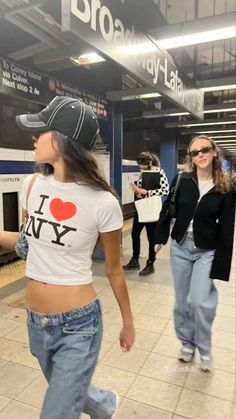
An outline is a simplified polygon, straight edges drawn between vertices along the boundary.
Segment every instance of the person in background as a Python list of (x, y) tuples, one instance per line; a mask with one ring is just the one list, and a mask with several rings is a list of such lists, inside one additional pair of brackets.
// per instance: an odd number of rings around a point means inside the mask
[[(57, 96), (47, 107), (37, 114), (19, 115), (16, 120), (20, 128), (33, 132), (35, 160), (39, 168), (39, 173), (34, 182), (27, 202), (27, 192), (32, 176), (27, 177), (23, 183), (21, 200), (23, 209), (28, 209), (28, 221), (25, 229), (29, 247), (26, 263), (26, 275), (28, 279), (26, 303), (27, 307), (29, 339), (31, 352), (38, 360), (48, 384), (40, 419), (78, 419), (83, 411), (94, 419), (110, 419), (117, 409), (118, 395), (111, 391), (99, 390), (90, 383), (97, 361), (102, 339), (102, 321), (101, 306), (92, 283), (91, 260), (93, 250), (99, 236), (104, 247), (106, 273), (120, 308), (123, 320), (123, 325), (119, 338), (122, 351), (129, 351), (134, 343), (135, 334), (128, 293), (120, 260), (120, 239), (123, 220), (121, 208), (114, 192), (101, 175), (94, 157), (91, 151), (98, 135), (99, 128), (96, 116), (89, 106), (76, 99)], [(18, 233), (0, 232), (0, 245), (9, 248), (14, 248)]]
[[(155, 154), (148, 152), (143, 152), (138, 155), (137, 160), (138, 165), (141, 172), (140, 177), (136, 185), (134, 182), (130, 185), (135, 195), (135, 200), (140, 199), (146, 196), (150, 196), (154, 195), (163, 196), (167, 195), (169, 191), (169, 186), (167, 178), (163, 169), (160, 168), (160, 163), (158, 158)], [(139, 259), (140, 253), (140, 236), (144, 226), (146, 229), (149, 245), (149, 253), (147, 262), (145, 267), (140, 271), (139, 276), (145, 276), (154, 273), (154, 264), (156, 256), (154, 249), (154, 245), (153, 236), (156, 222), (141, 223), (138, 219), (138, 215), (136, 209), (134, 214), (132, 230), (131, 234), (132, 238), (132, 243), (133, 255), (129, 262), (122, 267), (127, 271), (140, 269)]]
[[(205, 135), (201, 135), (193, 138), (188, 147), (187, 163), (186, 168), (182, 173), (176, 197), (176, 206), (177, 214), (171, 234), (172, 239), (171, 248), (171, 264), (174, 281), (175, 293), (174, 319), (176, 334), (182, 345), (179, 355), (179, 359), (184, 362), (192, 361), (196, 348), (199, 352), (201, 361), (200, 368), (204, 371), (210, 371), (212, 367), (211, 332), (212, 324), (215, 317), (218, 299), (217, 292), (213, 280), (217, 279), (225, 281), (229, 281), (233, 244), (235, 209), (235, 197), (227, 173), (223, 171), (222, 160), (219, 149), (212, 139)], [(168, 241), (171, 219), (168, 210), (169, 200), (177, 179), (176, 175), (169, 190), (171, 191), (162, 208), (155, 232), (155, 250), (158, 251), (160, 245)]]

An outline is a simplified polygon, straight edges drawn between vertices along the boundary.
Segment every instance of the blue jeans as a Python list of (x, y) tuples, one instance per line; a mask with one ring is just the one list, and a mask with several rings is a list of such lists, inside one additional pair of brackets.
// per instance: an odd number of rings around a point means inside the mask
[(28, 327), (30, 346), (31, 352), (38, 360), (45, 377), (48, 382), (48, 388), (46, 393), (40, 418), (43, 419), (78, 419), (81, 413), (85, 412), (93, 419), (110, 419), (116, 408), (116, 395), (112, 392), (99, 390), (94, 387), (90, 383), (96, 364), (101, 344), (102, 336), (102, 318), (99, 300), (95, 299), (92, 303), (69, 312), (50, 314), (38, 313), (27, 309), (28, 319)]
[(209, 276), (215, 250), (205, 250), (195, 247), (192, 233), (187, 233), (185, 238), (180, 244), (173, 240), (171, 246), (171, 266), (174, 279), (175, 295), (174, 320), (176, 332), (177, 336), (184, 346), (193, 349), (198, 348), (201, 355), (208, 355), (211, 351), (211, 328), (216, 312), (216, 308), (218, 300), (217, 291), (212, 279)]

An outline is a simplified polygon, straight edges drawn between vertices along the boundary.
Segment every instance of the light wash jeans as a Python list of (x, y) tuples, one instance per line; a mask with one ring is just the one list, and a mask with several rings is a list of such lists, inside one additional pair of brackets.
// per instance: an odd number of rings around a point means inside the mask
[(211, 351), (211, 328), (216, 312), (216, 308), (218, 300), (217, 291), (212, 279), (209, 276), (215, 250), (205, 250), (195, 247), (192, 233), (187, 233), (185, 238), (180, 244), (172, 239), (171, 250), (171, 266), (174, 279), (175, 295), (174, 320), (176, 332), (177, 336), (184, 346), (193, 349), (198, 348), (201, 355), (208, 355)]
[(46, 393), (40, 418), (43, 419), (79, 419), (81, 413), (85, 412), (93, 419), (110, 419), (116, 408), (116, 397), (114, 393), (109, 391), (99, 390), (94, 387), (90, 383), (96, 364), (101, 344), (102, 336), (102, 319), (100, 303), (96, 298), (92, 303), (69, 312), (50, 314), (38, 313), (27, 309), (29, 339), (31, 352), (38, 360), (45, 377), (49, 385)]

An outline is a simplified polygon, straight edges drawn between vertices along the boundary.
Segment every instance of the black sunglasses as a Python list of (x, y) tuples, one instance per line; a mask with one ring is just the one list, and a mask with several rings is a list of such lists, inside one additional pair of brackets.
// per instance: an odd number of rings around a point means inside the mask
[(137, 164), (144, 165), (149, 165), (151, 161), (150, 159), (146, 158), (137, 158)]
[(199, 150), (194, 150), (189, 152), (189, 154), (192, 158), (198, 156), (200, 152), (203, 154), (211, 153), (210, 152), (214, 149), (210, 146), (207, 146), (203, 147)]

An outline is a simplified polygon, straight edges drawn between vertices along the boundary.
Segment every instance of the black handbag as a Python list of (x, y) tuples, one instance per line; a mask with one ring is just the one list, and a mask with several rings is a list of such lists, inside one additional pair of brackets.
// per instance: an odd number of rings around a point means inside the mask
[(168, 213), (171, 218), (176, 218), (177, 213), (176, 204), (176, 197), (178, 189), (182, 175), (182, 173), (181, 171), (178, 175), (175, 186), (174, 187), (171, 194), (168, 207)]

